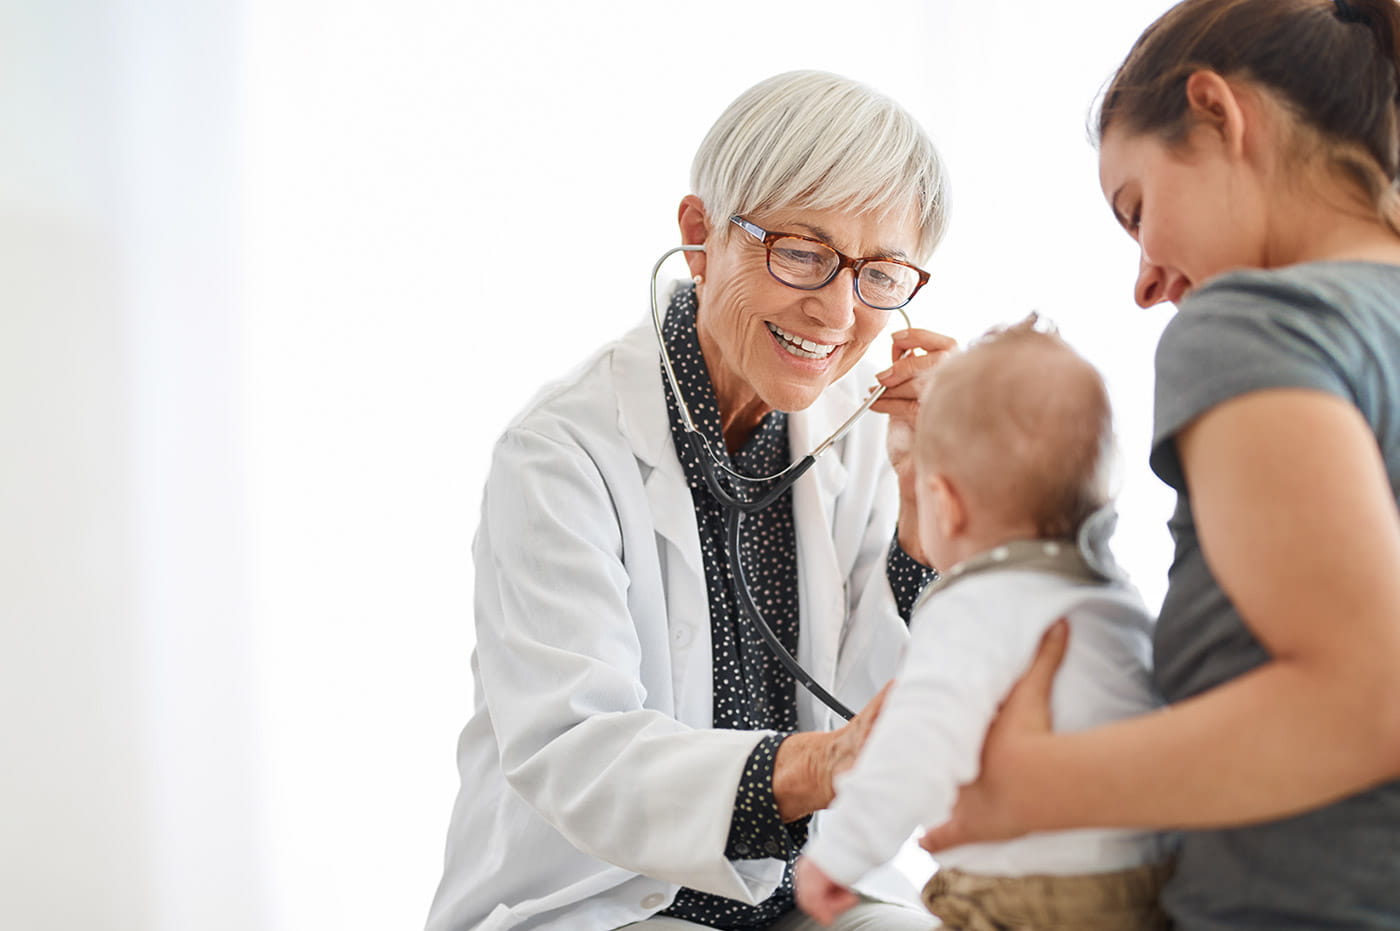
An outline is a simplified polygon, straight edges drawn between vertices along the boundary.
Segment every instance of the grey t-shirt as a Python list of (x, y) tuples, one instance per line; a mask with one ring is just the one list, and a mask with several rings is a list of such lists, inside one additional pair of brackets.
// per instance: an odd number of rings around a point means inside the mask
[[(1170, 526), (1176, 545), (1167, 591), (1154, 639), (1155, 678), (1167, 702), (1179, 701), (1247, 672), (1269, 659), (1214, 578), (1199, 545), (1190, 501), (1173, 437), (1199, 415), (1231, 398), (1267, 388), (1311, 388), (1346, 399), (1363, 414), (1376, 436), (1396, 498), (1400, 503), (1400, 267), (1362, 262), (1320, 262), (1269, 271), (1232, 272), (1212, 280), (1185, 301), (1164, 332), (1158, 347), (1152, 469), (1179, 494)], [(1164, 903), (1182, 931), (1259, 929), (1400, 928), (1400, 782), (1394, 782), (1301, 816), (1246, 828), (1193, 832), (1185, 835), (1177, 872), (1164, 895)], [(1345, 624), (1346, 617), (1319, 617), (1318, 623)]]

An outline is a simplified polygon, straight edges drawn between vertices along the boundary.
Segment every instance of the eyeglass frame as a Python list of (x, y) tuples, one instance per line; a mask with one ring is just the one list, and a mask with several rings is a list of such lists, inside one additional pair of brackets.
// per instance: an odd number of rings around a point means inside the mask
[[(876, 256), (856, 258), (850, 257), (825, 241), (806, 235), (765, 230), (736, 213), (729, 218), (731, 222), (761, 242), (765, 249), (765, 264), (770, 276), (783, 285), (797, 290), (816, 291), (829, 285), (843, 269), (848, 267), (852, 269), (852, 290), (862, 303), (874, 310), (893, 311), (907, 306), (931, 277), (929, 273), (911, 263), (886, 256)], [(775, 242), (790, 238), (819, 244), (833, 252), (838, 257), (838, 263), (827, 278), (818, 284), (808, 287), (793, 284), (779, 277), (772, 269), (772, 247)], [(859, 289), (860, 273), (864, 265), (882, 261), (912, 269), (920, 278), (907, 298), (900, 304), (888, 307), (878, 307), (865, 299)]]

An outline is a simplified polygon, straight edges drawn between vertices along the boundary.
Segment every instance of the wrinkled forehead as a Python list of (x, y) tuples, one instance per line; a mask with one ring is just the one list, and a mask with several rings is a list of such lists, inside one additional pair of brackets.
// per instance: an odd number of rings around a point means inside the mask
[(847, 254), (855, 256), (883, 255), (913, 262), (918, 262), (922, 230), (919, 222), (917, 208), (911, 204), (900, 204), (893, 207), (844, 206), (824, 209), (801, 205), (792, 205), (755, 212), (746, 217), (771, 231), (795, 233), (820, 240)]

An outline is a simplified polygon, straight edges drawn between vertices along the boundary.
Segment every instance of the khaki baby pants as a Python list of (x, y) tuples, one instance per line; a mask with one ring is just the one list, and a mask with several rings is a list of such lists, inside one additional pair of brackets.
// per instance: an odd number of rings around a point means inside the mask
[(1158, 905), (1158, 892), (1172, 873), (1172, 861), (1113, 872), (1070, 876), (1036, 875), (1019, 877), (978, 875), (943, 868), (928, 881), (923, 891), (923, 901), (930, 911), (942, 920), (946, 928), (962, 931), (1169, 931), (1171, 924)]

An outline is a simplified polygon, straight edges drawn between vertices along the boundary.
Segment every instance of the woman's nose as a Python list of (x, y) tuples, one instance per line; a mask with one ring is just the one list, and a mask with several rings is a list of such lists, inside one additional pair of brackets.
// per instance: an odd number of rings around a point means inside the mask
[(1143, 255), (1140, 259), (1140, 264), (1134, 292), (1136, 303), (1143, 308), (1148, 308), (1166, 299), (1167, 289), (1167, 276), (1162, 268), (1152, 263)]

